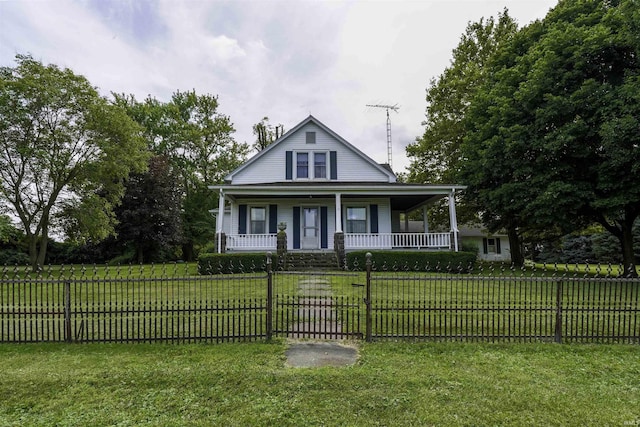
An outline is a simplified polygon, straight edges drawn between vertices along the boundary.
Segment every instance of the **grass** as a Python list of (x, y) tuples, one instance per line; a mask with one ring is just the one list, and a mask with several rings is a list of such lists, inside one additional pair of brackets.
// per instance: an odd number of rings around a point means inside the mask
[(42, 271), (34, 273), (29, 266), (0, 266), (0, 278), (5, 280), (22, 279), (26, 280), (33, 279), (57, 279), (61, 278), (86, 279), (91, 279), (96, 280), (110, 278), (108, 279), (123, 278), (167, 278), (197, 276), (197, 263), (176, 263), (172, 264), (155, 264), (110, 266), (106, 265), (45, 265)]
[(342, 368), (288, 368), (285, 362), (285, 341), (254, 343), (207, 345), (0, 345), (0, 359), (3, 365), (0, 381), (0, 425), (61, 426), (151, 425), (155, 426), (198, 425), (262, 425), (266, 426), (361, 425), (510, 425), (536, 426), (559, 425), (636, 425), (640, 419), (640, 361), (637, 348), (632, 346), (598, 345), (409, 343), (359, 343), (361, 356), (356, 365)]
[[(408, 335), (435, 338), (473, 337), (487, 339), (554, 340), (556, 319), (556, 291), (562, 282), (563, 320), (563, 336), (568, 340), (591, 341), (605, 337), (604, 342), (637, 342), (637, 328), (640, 324), (638, 305), (639, 281), (627, 279), (521, 276), (510, 277), (406, 272), (379, 272), (372, 275), (373, 336), (397, 338)], [(214, 341), (231, 336), (265, 336), (266, 332), (267, 273), (210, 276), (184, 275), (192, 267), (181, 265), (174, 268), (147, 266), (133, 267), (129, 270), (95, 269), (70, 283), (71, 310), (74, 314), (72, 337), (87, 341), (104, 339), (112, 341), (203, 338)], [(63, 328), (64, 284), (50, 280), (30, 279), (21, 284), (5, 279), (0, 282), (0, 341), (41, 341)], [(280, 330), (287, 324), (295, 324), (308, 310), (299, 311), (300, 282), (320, 280), (327, 283), (336, 306), (342, 304), (337, 315), (351, 333), (363, 333), (366, 273), (331, 272), (327, 273), (276, 273), (273, 280), (275, 300), (286, 304), (274, 303), (274, 317)], [(37, 318), (23, 314), (32, 311), (57, 313)]]

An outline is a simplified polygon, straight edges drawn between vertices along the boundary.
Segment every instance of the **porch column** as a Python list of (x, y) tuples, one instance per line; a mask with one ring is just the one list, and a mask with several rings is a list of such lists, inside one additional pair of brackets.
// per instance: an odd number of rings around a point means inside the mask
[(224, 193), (222, 189), (220, 189), (219, 194), (219, 203), (217, 216), (216, 221), (217, 248), (218, 253), (222, 253), (223, 243), (222, 244), (223, 232), (224, 228), (223, 228), (225, 205), (225, 197)]
[(424, 234), (428, 234), (429, 232), (428, 213), (428, 208), (425, 204), (425, 206), (423, 206), (423, 220), (424, 230)]
[(336, 192), (335, 197), (335, 231), (336, 233), (340, 232), (341, 234), (342, 230), (342, 224), (341, 203), (341, 194)]
[(453, 233), (454, 245), (454, 249), (457, 253), (458, 249), (458, 230), (457, 217), (455, 203), (455, 189), (451, 189), (449, 196), (449, 208), (451, 232)]
[(334, 250), (336, 254), (338, 260), (338, 264), (339, 268), (343, 268), (346, 262), (345, 255), (345, 243), (344, 234), (342, 230), (341, 196), (341, 193), (335, 193), (335, 222), (334, 245)]

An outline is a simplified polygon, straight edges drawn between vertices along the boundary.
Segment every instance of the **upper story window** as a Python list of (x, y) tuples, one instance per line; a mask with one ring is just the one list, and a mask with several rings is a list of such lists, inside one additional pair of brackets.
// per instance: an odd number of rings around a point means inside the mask
[(315, 144), (316, 142), (316, 133), (314, 132), (306, 132), (306, 143), (309, 144)]
[(296, 151), (291, 150), (285, 152), (285, 180), (307, 180), (311, 179), (324, 180), (330, 179), (337, 180), (337, 155), (336, 151), (316, 151), (312, 150)]
[(322, 152), (314, 153), (314, 178), (327, 178), (327, 157), (326, 153)]
[(298, 152), (296, 155), (296, 178), (309, 178), (309, 153), (303, 152)]

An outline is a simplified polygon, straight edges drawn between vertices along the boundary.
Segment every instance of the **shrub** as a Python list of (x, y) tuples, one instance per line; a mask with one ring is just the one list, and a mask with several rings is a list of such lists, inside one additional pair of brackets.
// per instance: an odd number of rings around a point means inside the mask
[(405, 251), (355, 251), (347, 253), (346, 260), (348, 269), (364, 270), (366, 263), (366, 252), (372, 252), (372, 257), (373, 267), (378, 270), (400, 270), (423, 271), (439, 271), (466, 272), (470, 268), (474, 267), (477, 256), (474, 252), (451, 252), (449, 251), (443, 252)]
[[(266, 271), (266, 253), (235, 253), (231, 254), (227, 253), (223, 254), (215, 253), (201, 253), (198, 258), (198, 274), (204, 275), (234, 273), (238, 273), (256, 271)], [(271, 259), (274, 266), (277, 262), (277, 256), (273, 254)]]
[(127, 249), (124, 253), (113, 258), (107, 262), (107, 265), (111, 266), (126, 265), (135, 263), (135, 250), (131, 249)]
[(216, 242), (209, 242), (203, 246), (199, 249), (199, 254), (203, 254), (207, 253), (208, 254), (213, 253), (217, 253), (217, 247)]
[(473, 253), (477, 255), (479, 253), (479, 249), (480, 249), (476, 244), (469, 242), (463, 242), (461, 246), (461, 251), (464, 252), (468, 252)]
[(25, 266), (30, 264), (30, 260), (27, 254), (15, 249), (6, 249), (4, 250), (0, 250), (0, 266), (8, 265), (7, 266), (13, 265)]

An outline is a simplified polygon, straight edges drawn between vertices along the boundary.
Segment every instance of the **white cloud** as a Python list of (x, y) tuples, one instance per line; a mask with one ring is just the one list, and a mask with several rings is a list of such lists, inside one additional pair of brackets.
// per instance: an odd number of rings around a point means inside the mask
[(496, 14), (506, 6), (522, 25), (544, 16), (555, 0), (448, 0), (356, 2), (320, 1), (149, 1), (83, 0), (28, 1), (8, 0), (0, 3), (0, 65), (11, 65), (16, 53), (32, 53), (36, 58), (70, 68), (86, 77), (106, 94), (111, 91), (135, 94), (140, 99), (149, 94), (165, 101), (177, 89), (219, 95), (221, 112), (230, 116), (237, 129), (236, 139), (252, 143), (251, 126), (265, 116), (289, 129), (311, 113), (377, 161), (386, 161), (386, 117), (384, 111), (365, 107), (369, 103), (399, 103), (399, 114), (392, 113), (394, 168), (400, 171), (407, 163), (403, 148), (421, 134), (425, 107), (425, 90), (430, 80), (440, 74), (449, 63), (450, 56), (468, 22)]

